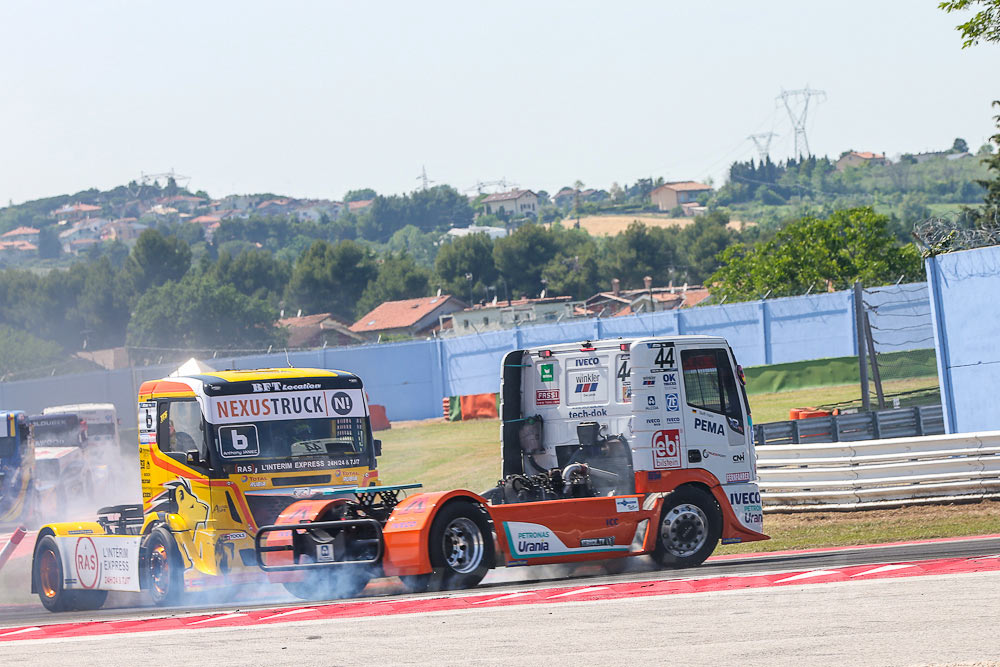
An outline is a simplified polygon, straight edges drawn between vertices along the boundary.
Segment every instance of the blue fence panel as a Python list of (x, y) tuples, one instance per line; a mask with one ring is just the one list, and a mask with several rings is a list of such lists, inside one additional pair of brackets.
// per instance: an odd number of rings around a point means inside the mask
[(917, 283), (866, 289), (864, 295), (865, 306), (868, 312), (873, 341), (879, 353), (901, 351), (932, 347), (934, 338), (929, 291), (926, 283)]
[(1000, 305), (996, 297), (1000, 290), (1000, 247), (996, 246), (946, 254), (928, 258), (925, 266), (930, 286), (934, 333), (946, 428), (948, 433), (994, 430), (1000, 428), (1000, 373)]
[(702, 307), (678, 312), (678, 333), (682, 335), (698, 335), (723, 336), (729, 341), (739, 362), (746, 367), (765, 363), (765, 341), (762, 331), (760, 302), (750, 302), (727, 305)]
[(853, 292), (841, 291), (800, 297), (782, 298), (764, 302), (767, 308), (767, 326), (766, 333), (768, 340), (769, 358), (759, 363), (785, 363), (812, 359), (856, 355), (854, 331)]

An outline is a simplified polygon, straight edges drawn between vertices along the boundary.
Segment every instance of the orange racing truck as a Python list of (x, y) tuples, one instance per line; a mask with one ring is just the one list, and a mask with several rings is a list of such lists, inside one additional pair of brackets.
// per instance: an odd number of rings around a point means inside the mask
[(145, 382), (140, 389), (138, 405), (142, 504), (102, 508), (97, 521), (48, 524), (39, 531), (32, 566), (32, 589), (50, 611), (99, 608), (110, 590), (147, 592), (156, 604), (176, 604), (188, 593), (212, 588), (226, 595), (251, 582), (279, 582), (299, 598), (316, 599), (354, 596), (375, 576), (398, 576), (410, 592), (475, 587), (491, 567), (606, 560), (610, 569), (629, 556), (649, 554), (664, 567), (699, 565), (719, 543), (766, 539), (755, 477), (751, 421), (738, 367), (723, 338), (673, 337), (599, 342), (512, 352), (502, 366), (502, 430), (503, 480), (483, 495), (464, 490), (402, 494), (421, 485), (379, 486), (376, 465), (381, 443), (372, 436), (361, 378), (346, 372), (296, 368), (217, 372)]

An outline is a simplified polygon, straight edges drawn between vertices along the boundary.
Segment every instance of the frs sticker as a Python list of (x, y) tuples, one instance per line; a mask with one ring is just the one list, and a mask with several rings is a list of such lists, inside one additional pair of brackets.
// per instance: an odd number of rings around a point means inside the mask
[(557, 388), (552, 390), (536, 390), (536, 405), (558, 405), (560, 402), (560, 392)]
[(653, 465), (654, 469), (669, 469), (680, 468), (679, 435), (679, 429), (657, 430), (653, 435), (652, 441), (653, 461)]
[(727, 483), (742, 482), (746, 482), (750, 480), (750, 472), (741, 472), (739, 473), (727, 473), (726, 478)]
[(615, 501), (616, 507), (616, 511), (620, 513), (627, 512), (635, 512), (639, 511), (639, 500), (636, 498), (616, 498)]

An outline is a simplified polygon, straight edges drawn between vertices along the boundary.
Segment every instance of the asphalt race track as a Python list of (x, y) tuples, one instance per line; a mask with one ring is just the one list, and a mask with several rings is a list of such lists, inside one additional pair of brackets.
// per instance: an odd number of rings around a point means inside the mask
[[(1000, 536), (870, 547), (719, 557), (691, 570), (658, 571), (638, 559), (633, 571), (611, 576), (594, 566), (570, 568), (519, 568), (496, 571), (477, 589), (446, 594), (404, 595), (392, 578), (370, 586), (362, 600), (309, 604), (284, 597), (276, 586), (271, 599), (170, 609), (126, 607), (52, 615), (37, 603), (0, 606), (0, 665), (38, 661), (47, 664), (125, 664), (153, 651), (168, 650), (178, 664), (207, 661), (217, 664), (350, 664), (362, 659), (391, 664), (508, 664), (513, 658), (540, 660), (572, 655), (578, 664), (721, 664), (731, 661), (777, 664), (827, 664), (849, 658), (854, 663), (887, 664), (1000, 660)], [(356, 634), (367, 641), (346, 652), (328, 643), (329, 656), (318, 660), (320, 640)], [(117, 602), (134, 605), (139, 596), (121, 595)]]

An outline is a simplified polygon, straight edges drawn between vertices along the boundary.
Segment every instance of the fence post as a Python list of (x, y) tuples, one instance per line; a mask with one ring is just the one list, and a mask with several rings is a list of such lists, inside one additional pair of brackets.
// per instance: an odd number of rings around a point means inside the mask
[(928, 280), (930, 304), (939, 380), (941, 391), (944, 424), (946, 433), (955, 433), (957, 428), (951, 372), (950, 355), (941, 289), (941, 281), (937, 257), (932, 256), (925, 259), (925, 268)]
[(765, 365), (771, 365), (773, 356), (771, 348), (770, 337), (770, 322), (769, 309), (766, 300), (761, 300), (758, 305), (760, 318), (761, 334), (761, 342), (764, 361)]
[(861, 283), (856, 281), (853, 288), (854, 308), (854, 320), (856, 339), (856, 344), (859, 362), (862, 408), (866, 413), (871, 411), (868, 382), (868, 371), (866, 355), (866, 343), (864, 337), (864, 313)]

